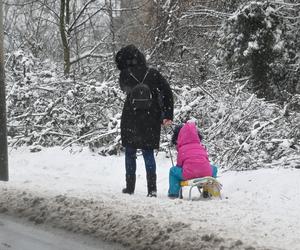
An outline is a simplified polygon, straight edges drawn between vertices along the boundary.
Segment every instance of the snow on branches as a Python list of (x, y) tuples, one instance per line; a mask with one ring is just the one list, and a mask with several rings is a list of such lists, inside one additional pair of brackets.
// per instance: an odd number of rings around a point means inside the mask
[[(122, 94), (115, 81), (105, 81), (101, 82), (91, 79), (82, 80), (66, 79), (62, 74), (57, 72), (54, 64), (49, 64), (37, 61), (30, 71), (25, 70), (18, 65), (23, 65), (22, 61), (28, 61), (25, 55), (16, 57), (15, 64), (11, 64), (13, 70), (9, 70), (7, 103), (8, 109), (8, 130), (9, 142), (11, 146), (31, 145), (35, 147), (60, 145), (65, 147), (75, 144), (87, 145), (93, 148), (100, 148), (103, 144), (106, 147), (100, 152), (108, 153), (118, 147), (120, 139), (118, 136), (119, 131), (120, 108), (122, 105)], [(114, 144), (114, 148), (109, 147)]]
[[(299, 62), (299, 56), (297, 52), (300, 48), (298, 40), (299, 22), (296, 21), (299, 13), (294, 6), (294, 8), (274, 2), (267, 1), (263, 2), (255, 1), (251, 1), (242, 6), (226, 20), (219, 32), (219, 57), (231, 68), (238, 67), (240, 77), (251, 76), (252, 89), (261, 97), (264, 97), (270, 100), (277, 99), (284, 101), (290, 98), (296, 92), (300, 93), (299, 85), (295, 79), (299, 77), (299, 70), (295, 67)], [(289, 18), (294, 17), (294, 19)]]

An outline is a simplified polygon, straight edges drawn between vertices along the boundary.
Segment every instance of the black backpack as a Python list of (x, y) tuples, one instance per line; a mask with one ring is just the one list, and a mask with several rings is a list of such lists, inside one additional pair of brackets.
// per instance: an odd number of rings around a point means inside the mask
[(139, 83), (135, 86), (134, 86), (130, 92), (130, 97), (129, 95), (130, 101), (130, 102), (134, 110), (146, 110), (150, 109), (152, 102), (153, 96), (152, 98), (152, 93), (150, 87), (146, 84), (144, 84), (144, 82), (148, 74), (148, 71), (147, 71), (141, 83), (130, 71), (130, 75)]

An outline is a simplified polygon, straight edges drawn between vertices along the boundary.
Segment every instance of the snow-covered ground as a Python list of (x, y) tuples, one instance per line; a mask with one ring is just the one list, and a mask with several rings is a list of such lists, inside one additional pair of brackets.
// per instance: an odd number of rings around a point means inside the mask
[(168, 173), (171, 162), (162, 152), (157, 155), (158, 191), (158, 198), (147, 198), (145, 171), (142, 155), (138, 157), (137, 180), (135, 195), (125, 195), (120, 192), (125, 183), (124, 156), (103, 157), (92, 153), (85, 149), (81, 152), (70, 153), (67, 149), (63, 151), (59, 148), (44, 149), (40, 152), (30, 153), (28, 148), (22, 148), (17, 150), (10, 150), (9, 158), (10, 168), (10, 181), (6, 183), (0, 183), (0, 212), (26, 217), (37, 223), (47, 223), (53, 226), (76, 232), (81, 232), (110, 241), (118, 242), (133, 249), (249, 249), (300, 249), (300, 215), (299, 211), (300, 203), (300, 169), (263, 169), (252, 171), (219, 173), (219, 180), (223, 184), (222, 199), (206, 200), (199, 200), (196, 189), (193, 193), (193, 201), (187, 201), (187, 194), (185, 189), (183, 200), (171, 200), (167, 198), (168, 182)]

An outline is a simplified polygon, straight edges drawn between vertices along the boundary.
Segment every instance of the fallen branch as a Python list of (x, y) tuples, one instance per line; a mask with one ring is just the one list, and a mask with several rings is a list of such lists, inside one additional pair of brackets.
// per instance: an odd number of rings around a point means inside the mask
[(63, 148), (63, 150), (74, 143), (79, 141), (83, 139), (93, 135), (97, 133), (97, 131), (93, 131), (95, 132), (92, 132), (83, 136), (80, 137), (75, 140), (71, 141), (71, 142), (64, 146), (63, 147), (64, 143), (62, 144)]

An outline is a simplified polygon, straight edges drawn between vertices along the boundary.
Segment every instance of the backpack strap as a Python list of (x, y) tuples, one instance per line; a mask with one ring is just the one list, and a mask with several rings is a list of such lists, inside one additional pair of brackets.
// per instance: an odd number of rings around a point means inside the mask
[(132, 77), (140, 84), (143, 84), (145, 79), (146, 79), (146, 78), (148, 74), (149, 70), (148, 68), (143, 79), (141, 83), (134, 75), (133, 75), (131, 71), (129, 71), (129, 73), (131, 76)]

